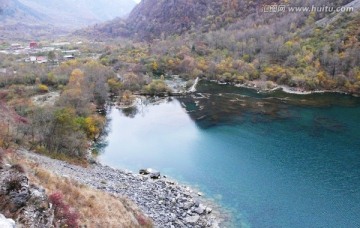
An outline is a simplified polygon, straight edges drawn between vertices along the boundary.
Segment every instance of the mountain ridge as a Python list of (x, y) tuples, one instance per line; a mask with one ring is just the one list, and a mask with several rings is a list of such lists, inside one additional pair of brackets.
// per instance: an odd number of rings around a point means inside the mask
[[(254, 20), (260, 20), (256, 17), (266, 18), (287, 16), (291, 12), (279, 12), (277, 15), (269, 13), (266, 16), (262, 8), (267, 5), (282, 5), (303, 7), (308, 6), (324, 6), (335, 7), (344, 6), (350, 2), (354, 3), (356, 9), (356, 1), (346, 0), (337, 0), (333, 1), (323, 0), (318, 1), (312, 0), (308, 1), (302, 0), (295, 0), (290, 3), (286, 0), (258, 0), (254, 1), (246, 0), (172, 0), (165, 1), (161, 0), (143, 0), (130, 12), (128, 19), (107, 22), (98, 24), (93, 27), (89, 27), (78, 32), (78, 34), (93, 36), (110, 37), (115, 38), (118, 36), (128, 36), (135, 39), (150, 41), (154, 39), (165, 38), (174, 35), (180, 35), (186, 33), (190, 33), (215, 31), (221, 29), (226, 29), (236, 23), (249, 17), (253, 17)], [(315, 21), (319, 20), (331, 14), (324, 12), (315, 12)], [(307, 17), (311, 12), (297, 12)], [(121, 28), (121, 33), (112, 31), (117, 31)]]
[[(37, 0), (0, 0), (0, 28), (3, 32), (0, 37), (18, 37), (19, 33), (17, 28), (25, 28), (26, 32), (32, 35), (24, 34), (27, 36), (37, 36), (43, 33), (50, 35), (55, 31), (62, 32), (87, 26), (92, 24), (99, 23), (118, 17), (126, 17), (136, 4), (133, 0), (122, 1), (102, 0), (104, 1), (94, 0), (80, 0), (75, 2), (70, 0), (57, 0), (53, 1)], [(14, 31), (14, 35), (12, 36), (11, 31)]]

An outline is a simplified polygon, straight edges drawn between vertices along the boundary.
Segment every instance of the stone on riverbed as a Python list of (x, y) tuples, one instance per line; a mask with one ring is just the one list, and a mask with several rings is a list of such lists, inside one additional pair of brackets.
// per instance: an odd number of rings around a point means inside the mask
[(150, 169), (140, 169), (139, 174), (144, 175), (148, 175), (153, 171)]
[(191, 224), (195, 224), (199, 221), (200, 217), (199, 215), (193, 215), (195, 216), (190, 216), (185, 218), (185, 222)]
[(139, 173), (142, 175), (149, 175), (151, 179), (160, 179), (161, 177), (161, 176), (160, 172), (150, 169), (140, 169)]
[(161, 177), (160, 172), (154, 172), (150, 174), (150, 178), (153, 179), (160, 179)]
[(190, 209), (194, 204), (195, 203), (189, 202), (185, 203), (182, 205), (182, 209), (183, 208), (186, 210)]
[(192, 211), (194, 211), (194, 212), (200, 215), (204, 213), (206, 209), (206, 207), (201, 204), (200, 203), (199, 207), (198, 207)]

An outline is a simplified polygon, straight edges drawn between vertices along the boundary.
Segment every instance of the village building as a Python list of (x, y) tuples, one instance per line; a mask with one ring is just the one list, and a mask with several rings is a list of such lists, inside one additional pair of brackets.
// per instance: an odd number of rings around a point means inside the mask
[(18, 50), (23, 49), (23, 46), (22, 45), (17, 43), (13, 43), (12, 45), (11, 43), (11, 49), (14, 50)]
[(41, 63), (39, 64), (43, 63), (47, 63), (48, 61), (46, 57), (44, 56), (40, 56), (36, 57), (36, 59), (37, 63)]
[(56, 43), (52, 43), (51, 46), (67, 46), (71, 44), (70, 42), (54, 42)]
[(30, 42), (29, 47), (32, 49), (38, 48), (38, 44), (35, 42)]
[(66, 55), (62, 57), (66, 60), (75, 59), (75, 56), (73, 55)]
[(48, 47), (43, 47), (41, 50), (45, 52), (55, 51), (56, 49), (53, 47), (52, 47), (46, 46)]
[(31, 56), (30, 59), (31, 62), (36, 62), (37, 61), (37, 57), (35, 56)]
[(80, 51), (78, 50), (66, 50), (62, 51), (63, 54), (67, 56), (72, 55), (72, 56), (76, 56), (80, 55)]

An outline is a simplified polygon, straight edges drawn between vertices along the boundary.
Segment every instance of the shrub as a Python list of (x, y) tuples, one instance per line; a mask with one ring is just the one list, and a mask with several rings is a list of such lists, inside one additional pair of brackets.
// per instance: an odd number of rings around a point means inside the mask
[(139, 214), (135, 216), (137, 217), (136, 218), (138, 222), (141, 227), (153, 227), (152, 221), (144, 216), (140, 214)]
[(23, 166), (19, 164), (15, 164), (13, 165), (12, 165), (11, 169), (13, 169), (19, 172), (20, 173), (25, 173), (25, 169), (24, 166)]
[(52, 193), (49, 197), (50, 202), (54, 205), (55, 211), (55, 216), (60, 220), (62, 224), (60, 225), (66, 225), (67, 227), (74, 228), (79, 227), (78, 223), (79, 215), (76, 211), (64, 202), (64, 198), (63, 194), (59, 192)]
[(51, 194), (49, 197), (51, 203), (56, 207), (62, 207), (63, 205), (63, 197), (62, 193), (58, 192)]
[(38, 92), (42, 93), (46, 93), (49, 92), (49, 88), (45, 85), (43, 84), (39, 84), (38, 87)]
[(22, 185), (21, 184), (21, 179), (17, 177), (13, 177), (13, 178), (7, 181), (6, 184), (6, 189), (7, 193), (9, 193), (15, 190), (17, 190), (21, 189)]
[(113, 93), (117, 94), (123, 86), (121, 82), (114, 78), (110, 78), (107, 82), (109, 86), (111, 94), (112, 93)]
[(97, 115), (93, 115), (85, 118), (81, 117), (77, 118), (77, 121), (82, 129), (86, 134), (89, 139), (96, 139), (96, 137), (98, 137), (104, 125), (104, 121), (105, 122), (103, 118)]
[(164, 93), (169, 91), (169, 90), (166, 85), (166, 83), (162, 80), (153, 80), (149, 85), (145, 86), (145, 92), (153, 95), (159, 93)]
[(124, 91), (121, 97), (121, 102), (125, 105), (130, 105), (134, 102), (135, 98), (132, 94), (131, 91), (127, 90), (125, 91)]

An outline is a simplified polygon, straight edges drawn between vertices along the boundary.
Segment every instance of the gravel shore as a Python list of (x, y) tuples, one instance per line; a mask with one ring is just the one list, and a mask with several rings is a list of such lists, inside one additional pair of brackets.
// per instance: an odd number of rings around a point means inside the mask
[(136, 203), (143, 212), (152, 218), (156, 227), (215, 227), (219, 227), (221, 215), (214, 205), (204, 199), (191, 189), (166, 178), (162, 178), (154, 180), (147, 176), (116, 169), (98, 164), (93, 164), (86, 168), (72, 165), (62, 161), (56, 160), (24, 150), (20, 150), (19, 154), (39, 164), (46, 169), (64, 177), (70, 178), (94, 188), (113, 194), (126, 197)]

